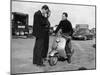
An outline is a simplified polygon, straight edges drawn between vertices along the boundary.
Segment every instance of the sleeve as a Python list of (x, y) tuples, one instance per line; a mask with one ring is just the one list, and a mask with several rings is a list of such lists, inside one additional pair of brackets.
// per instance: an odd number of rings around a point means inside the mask
[(70, 24), (71, 28), (71, 32), (73, 32), (73, 28), (71, 23), (70, 22), (71, 26)]
[(58, 26), (54, 32), (57, 33), (58, 32), (62, 25), (62, 21), (61, 20)]
[(38, 15), (38, 21), (40, 26), (46, 26), (47, 25), (47, 21), (46, 18), (40, 15)]
[(47, 27), (50, 27), (50, 23), (48, 19), (47, 20)]
[(41, 26), (47, 26), (45, 25), (47, 24), (45, 19), (42, 15), (41, 17), (41, 14), (35, 14), (34, 17), (35, 23), (40, 25)]
[(70, 35), (74, 34), (73, 33), (73, 30), (71, 22), (69, 22), (70, 30)]
[(33, 35), (36, 35), (38, 33), (38, 29), (37, 31), (39, 25), (38, 24), (38, 17), (36, 13), (35, 13), (33, 17), (34, 18), (33, 21)]
[(34, 20), (33, 25), (37, 25), (39, 22), (39, 18), (36, 12), (34, 15)]
[(35, 12), (37, 13), (34, 14), (33, 25), (33, 35), (37, 35), (42, 31), (40, 30), (44, 29), (45, 23), (46, 25), (45, 20), (43, 20), (43, 18), (40, 13)]

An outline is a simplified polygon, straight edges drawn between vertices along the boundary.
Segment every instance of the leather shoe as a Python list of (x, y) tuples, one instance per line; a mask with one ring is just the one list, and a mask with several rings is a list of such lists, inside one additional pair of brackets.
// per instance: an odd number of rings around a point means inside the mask
[(42, 64), (36, 64), (37, 66), (44, 67), (46, 65)]

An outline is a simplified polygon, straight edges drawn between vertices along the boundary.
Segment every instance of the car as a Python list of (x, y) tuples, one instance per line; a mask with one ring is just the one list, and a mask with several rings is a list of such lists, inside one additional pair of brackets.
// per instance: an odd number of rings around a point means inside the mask
[(71, 37), (75, 40), (85, 40), (87, 38), (85, 36), (81, 35), (74, 35)]
[(92, 33), (80, 33), (76, 32), (72, 35), (72, 39), (77, 40), (92, 40), (94, 36)]
[(12, 20), (12, 27), (11, 25), (12, 29), (12, 36), (27, 36), (29, 34), (28, 23), (28, 14), (26, 14), (18, 12), (12, 12), (12, 17), (13, 15), (11, 22)]
[(93, 44), (93, 48), (96, 48), (96, 44)]

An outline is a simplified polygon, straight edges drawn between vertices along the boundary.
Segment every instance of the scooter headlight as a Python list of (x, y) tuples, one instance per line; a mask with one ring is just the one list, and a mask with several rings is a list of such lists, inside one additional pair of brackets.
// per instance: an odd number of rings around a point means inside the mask
[(59, 40), (57, 37), (56, 42), (60, 42), (60, 38)]

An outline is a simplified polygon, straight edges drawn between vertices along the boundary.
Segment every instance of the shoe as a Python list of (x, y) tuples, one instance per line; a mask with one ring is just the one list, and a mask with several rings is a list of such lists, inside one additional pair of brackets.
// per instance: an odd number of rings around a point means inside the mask
[(67, 60), (68, 63), (71, 63), (71, 56), (69, 55), (70, 56), (66, 56), (68, 57)]
[(43, 58), (44, 63), (46, 60), (47, 62), (47, 58)]
[(33, 62), (34, 66), (35, 65), (37, 64)]
[(67, 59), (67, 62), (70, 63), (71, 63), (71, 59)]
[(46, 65), (42, 64), (36, 64), (37, 66), (44, 67)]

